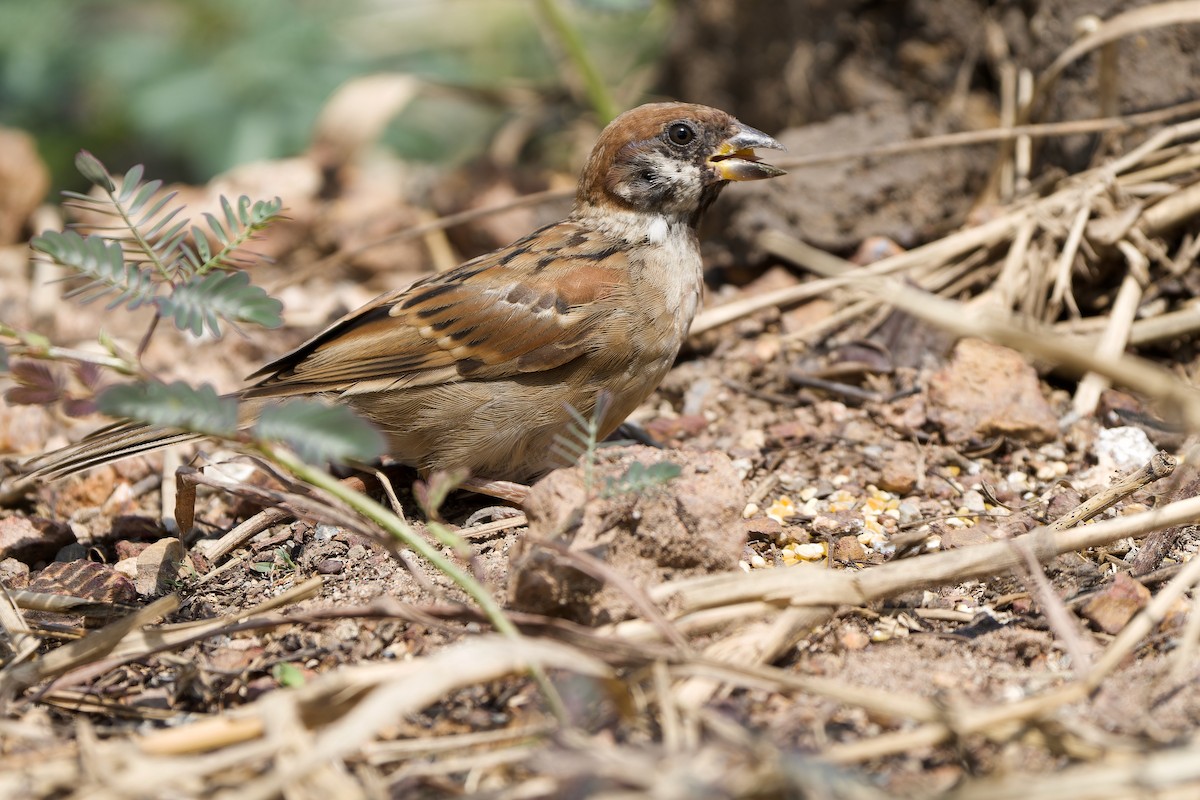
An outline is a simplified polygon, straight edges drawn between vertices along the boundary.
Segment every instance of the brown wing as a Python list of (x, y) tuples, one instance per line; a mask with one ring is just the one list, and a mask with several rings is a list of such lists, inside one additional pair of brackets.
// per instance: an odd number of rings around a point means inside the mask
[(595, 301), (616, 292), (628, 291), (628, 260), (618, 248), (586, 234), (576, 222), (565, 221), (542, 229), (502, 249), (378, 299), (348, 315), (300, 347), (254, 374), (263, 380), (243, 393), (247, 397), (276, 396), (315, 392), (375, 391), (393, 387), (429, 385), (471, 378), (492, 378), (551, 369), (578, 357), (587, 349), (588, 333), (596, 322)]

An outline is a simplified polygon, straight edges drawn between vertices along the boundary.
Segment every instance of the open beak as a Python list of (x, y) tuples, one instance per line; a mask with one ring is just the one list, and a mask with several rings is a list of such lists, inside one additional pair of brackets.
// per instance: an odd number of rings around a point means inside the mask
[(759, 161), (754, 148), (785, 150), (784, 146), (773, 138), (753, 128), (737, 123), (735, 133), (720, 144), (715, 153), (708, 158), (708, 163), (715, 169), (722, 180), (735, 181), (755, 180), (776, 177), (787, 173), (783, 170)]

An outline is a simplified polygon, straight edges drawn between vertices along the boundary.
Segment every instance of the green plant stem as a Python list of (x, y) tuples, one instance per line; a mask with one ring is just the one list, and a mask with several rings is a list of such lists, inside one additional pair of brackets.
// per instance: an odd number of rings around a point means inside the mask
[[(212, 256), (199, 266), (196, 271), (196, 275), (204, 275), (216, 268), (229, 266), (226, 261), (230, 255), (251, 239), (261, 230), (280, 218), (278, 212), (259, 219), (251, 219), (247, 222), (245, 218), (239, 215), (239, 221), (244, 225), (234, 237), (224, 243), (220, 251)], [(257, 205), (248, 210), (252, 213), (258, 210)], [(239, 212), (243, 209), (239, 200)]]
[[(369, 497), (350, 488), (324, 470), (306, 464), (287, 449), (260, 442), (257, 447), (265, 457), (284, 468), (298, 478), (328, 493), (376, 524), (391, 536), (420, 555), (465, 591), (477, 604), (498, 632), (509, 639), (520, 640), (523, 636), (485, 587), (447, 558), (391, 511)], [(565, 708), (559, 695), (539, 665), (530, 665), (530, 671), (542, 690), (553, 714), (564, 724), (567, 720)]]
[(557, 0), (537, 0), (536, 5), (540, 14), (557, 38), (578, 72), (584, 84), (584, 88), (593, 109), (604, 124), (610, 121), (618, 114), (618, 108), (607, 86), (592, 60), (578, 31), (564, 13)]
[[(117, 211), (120, 217), (138, 245), (139, 249), (144, 253), (163, 279), (169, 282), (172, 277), (167, 265), (163, 263), (153, 246), (143, 235), (138, 226), (129, 215), (113, 189), (106, 187), (102, 187), (106, 193), (112, 205)], [(110, 183), (112, 182), (111, 174), (109, 177)]]
[(20, 344), (5, 345), (10, 355), (49, 361), (80, 362), (108, 368), (128, 376), (144, 376), (143, 370), (136, 364), (122, 358), (38, 343), (29, 342), (21, 332), (0, 324), (0, 336), (7, 336), (21, 340)]

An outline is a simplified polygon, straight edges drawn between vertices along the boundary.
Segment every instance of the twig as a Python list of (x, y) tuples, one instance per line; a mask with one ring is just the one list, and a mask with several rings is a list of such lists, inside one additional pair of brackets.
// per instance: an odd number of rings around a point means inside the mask
[(1014, 540), (1011, 544), (1020, 557), (1019, 573), (1023, 575), (1030, 594), (1041, 607), (1048, 626), (1062, 643), (1071, 661), (1073, 670), (1084, 671), (1091, 665), (1096, 648), (1093, 642), (1085, 638), (1078, 621), (1072, 614), (1050, 584), (1040, 563), (1025, 542)]
[(1048, 530), (1057, 533), (1074, 527), (1096, 516), (1126, 497), (1152, 483), (1167, 477), (1173, 473), (1178, 463), (1174, 457), (1164, 452), (1160, 451), (1138, 470), (1122, 478), (1114, 484), (1102, 490), (1070, 512), (1047, 525)]
[[(1100, 359), (1114, 358), (1126, 349), (1135, 315), (1142, 298), (1142, 287), (1147, 280), (1149, 263), (1146, 257), (1125, 239), (1117, 243), (1129, 266), (1111, 308), (1108, 324), (1096, 344), (1095, 356)], [(1078, 416), (1089, 416), (1094, 413), (1103, 390), (1108, 387), (1108, 381), (1101, 376), (1089, 372), (1078, 385), (1073, 401), (1072, 409)]]
[[(1131, 387), (1163, 402), (1169, 410), (1176, 412), (1193, 428), (1200, 429), (1200, 392), (1168, 371), (1146, 360), (1125, 354), (1112, 359), (1100, 359), (1090, 350), (1076, 342), (1064, 341), (1028, 322), (1020, 323), (1015, 319), (994, 309), (977, 309), (967, 312), (961, 304), (910, 287), (897, 280), (866, 274), (873, 268), (865, 268), (854, 283), (855, 287), (916, 317), (958, 335), (987, 339), (1020, 351), (1076, 373), (1094, 371), (1118, 384)], [(772, 251), (785, 258), (811, 248), (778, 232), (768, 231), (762, 241)], [(886, 259), (873, 266), (877, 267), (893, 259)]]
[[(348, 487), (327, 473), (302, 462), (287, 450), (269, 445), (262, 445), (265, 456), (297, 477), (340, 501), (377, 525), (386, 533), (416, 552), (460, 587), (476, 602), (499, 633), (516, 643), (524, 638), (507, 617), (504, 611), (485, 587), (447, 558), (427, 540), (420, 536), (396, 516), (374, 500)], [(567, 720), (566, 712), (557, 691), (537, 665), (531, 665), (531, 671), (556, 717), (561, 721)]]
[(1135, 128), (1159, 124), (1172, 119), (1192, 116), (1200, 112), (1200, 100), (1193, 100), (1163, 109), (1116, 117), (1052, 123), (1020, 125), (939, 135), (908, 141), (851, 150), (844, 150), (774, 159), (773, 163), (784, 169), (793, 170), (843, 161), (883, 157), (953, 147), (963, 147), (990, 143), (1011, 141), (1025, 137), (1036, 138), (1062, 137), (1088, 133)]

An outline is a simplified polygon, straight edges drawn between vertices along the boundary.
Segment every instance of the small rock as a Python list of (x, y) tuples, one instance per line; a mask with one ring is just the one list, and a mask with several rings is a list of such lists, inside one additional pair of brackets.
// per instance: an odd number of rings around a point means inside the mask
[(45, 448), (51, 425), (51, 416), (48, 409), (40, 406), (12, 405), (7, 404), (0, 404), (0, 452), (24, 455), (29, 455), (40, 452)]
[(814, 438), (816, 432), (812, 426), (800, 420), (788, 420), (770, 426), (766, 432), (767, 440), (778, 445), (795, 444), (803, 440)]
[(0, 559), (0, 583), (9, 588), (23, 589), (27, 582), (30, 570), (28, 565), (14, 558), (8, 558)]
[(182, 567), (191, 567), (182, 545), (177, 538), (168, 537), (151, 544), (137, 556), (137, 574), (135, 580), (135, 586), (140, 596), (155, 596), (168, 593), (173, 590)]
[(114, 544), (114, 548), (118, 561), (122, 561), (126, 559), (136, 558), (140, 553), (150, 546), (150, 543), (144, 542), (136, 542), (122, 539), (118, 541)]
[(1045, 514), (1048, 519), (1056, 520), (1077, 509), (1082, 504), (1082, 496), (1075, 488), (1064, 482), (1060, 482), (1055, 487), (1054, 491), (1049, 500)]
[(880, 489), (900, 495), (907, 495), (913, 492), (917, 484), (918, 478), (919, 453), (916, 446), (909, 442), (896, 442), (883, 466), (877, 485)]
[(1110, 585), (1086, 603), (1080, 613), (1100, 630), (1113, 635), (1120, 632), (1134, 615), (1149, 603), (1151, 595), (1149, 590), (1126, 573), (1118, 573)]
[(842, 632), (839, 638), (842, 647), (848, 651), (857, 651), (866, 648), (870, 642), (870, 637), (865, 633), (857, 629), (851, 629)]
[[(718, 452), (667, 451), (637, 446), (604, 452), (617, 458), (597, 465), (590, 497), (580, 467), (554, 471), (534, 485), (524, 504), (530, 530), (514, 547), (510, 563), (509, 597), (516, 609), (564, 617), (592, 626), (622, 619), (638, 613), (627, 592), (586, 572), (543, 542), (565, 543), (571, 551), (597, 558), (638, 587), (649, 587), (668, 578), (736, 569), (747, 539), (741, 514), (745, 504), (744, 489), (728, 457)], [(638, 464), (651, 468), (663, 462), (674, 463), (682, 471), (677, 477), (637, 491), (615, 492), (603, 497), (598, 489)]]
[(656, 418), (649, 421), (644, 425), (645, 430), (654, 440), (665, 443), (678, 441), (695, 437), (707, 427), (708, 421), (703, 415), (693, 414), (670, 418)]
[(957, 528), (947, 527), (941, 534), (941, 548), (945, 550), (955, 549), (989, 543), (992, 539), (982, 525), (968, 528)]
[[(83, 560), (71, 562), (55, 562), (30, 576), (28, 591), (84, 598), (98, 603), (121, 604), (132, 604), (136, 599), (136, 593), (131, 582), (109, 565)], [(47, 617), (62, 623), (63, 616), (55, 614)], [(77, 621), (72, 620), (72, 624), (81, 624), (82, 618)]]
[(345, 565), (343, 560), (339, 559), (326, 559), (317, 564), (316, 571), (319, 574), (327, 575), (340, 574), (343, 570)]
[(849, 562), (854, 563), (866, 560), (867, 556), (866, 550), (855, 536), (844, 536), (839, 538), (833, 543), (832, 558), (835, 562)]
[(1095, 444), (1095, 451), (1097, 459), (1096, 471), (1109, 476), (1113, 473), (1126, 473), (1134, 471), (1146, 464), (1159, 450), (1150, 440), (1146, 433), (1140, 428), (1126, 426), (1102, 429), (1098, 432)]
[(986, 512), (986, 502), (981, 492), (975, 489), (971, 489), (963, 493), (959, 501), (961, 507), (974, 514), (981, 514)]
[(75, 543), (76, 538), (69, 525), (38, 517), (11, 516), (0, 520), (0, 559), (12, 557), (29, 564), (50, 559), (60, 550), (69, 544)]
[(976, 339), (963, 339), (955, 346), (950, 363), (931, 377), (928, 391), (930, 419), (941, 426), (947, 442), (955, 443), (1004, 436), (1035, 442), (1045, 442), (1058, 436), (1057, 419), (1042, 393), (1037, 374), (1018, 352)]
[(123, 481), (116, 484), (112, 492), (105, 500), (101, 507), (101, 513), (106, 516), (114, 516), (126, 515), (136, 509), (136, 501), (131, 484)]
[(774, 542), (779, 541), (783, 533), (783, 526), (778, 522), (769, 518), (759, 517), (745, 520), (742, 524), (746, 537)]
[(85, 559), (87, 554), (87, 547), (77, 541), (66, 545), (56, 553), (54, 560), (58, 562), (72, 562)]

